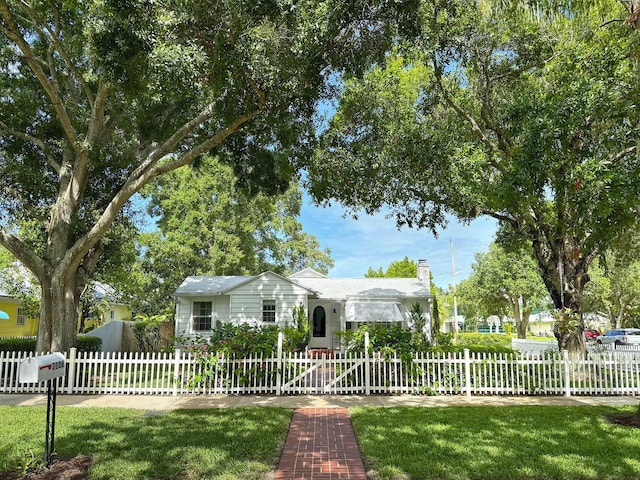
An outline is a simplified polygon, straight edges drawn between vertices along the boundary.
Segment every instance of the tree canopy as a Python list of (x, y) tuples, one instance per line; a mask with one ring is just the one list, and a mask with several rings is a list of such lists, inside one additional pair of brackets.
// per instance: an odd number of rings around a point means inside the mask
[(392, 278), (417, 278), (417, 262), (408, 258), (406, 255), (403, 260), (396, 260), (391, 262), (384, 272), (381, 266), (376, 270), (370, 267), (364, 276), (367, 278), (383, 277)]
[[(292, 164), (304, 157), (314, 138), (318, 102), (332, 95), (334, 74), (360, 71), (381, 57), (401, 31), (413, 28), (417, 2), (360, 1), (346, 2), (331, 0), (290, 2), (275, 0), (248, 2), (109, 0), (78, 2), (31, 2), (0, 0), (0, 217), (0, 242), (36, 276), (42, 288), (42, 309), (37, 350), (65, 350), (74, 343), (79, 296), (101, 260), (116, 221), (128, 217), (131, 197), (154, 179), (212, 152), (233, 168), (241, 184), (250, 191), (283, 192), (295, 171)], [(31, 238), (20, 235), (28, 230), (37, 233)]]
[[(623, 7), (613, 1), (587, 7), (582, 15), (559, 15), (543, 22), (531, 17), (511, 14), (507, 8), (500, 16), (483, 15), (483, 2), (452, 1), (423, 2), (422, 33), (418, 42), (408, 42), (388, 55), (387, 62), (372, 67), (362, 78), (350, 77), (345, 82), (339, 107), (324, 135), (309, 174), (311, 190), (317, 199), (336, 199), (348, 207), (374, 212), (384, 206), (390, 208), (399, 223), (436, 230), (446, 223), (446, 213), (467, 221), (485, 214), (497, 219), (504, 229), (521, 241), (530, 242), (544, 282), (556, 308), (579, 312), (590, 263), (614, 238), (637, 221), (640, 186), (640, 163), (638, 159), (640, 85), (635, 59), (638, 49), (637, 33), (622, 23), (605, 23)], [(575, 351), (584, 349), (581, 324), (560, 334), (559, 346)]]
[(539, 272), (537, 264), (529, 251), (524, 249), (514, 252), (509, 252), (495, 242), (490, 245), (488, 252), (480, 252), (475, 255), (475, 260), (472, 266), (473, 270), (461, 289), (462, 295), (462, 301), (474, 304), (476, 312), (485, 318), (495, 314), (501, 317), (507, 315), (515, 320), (518, 338), (526, 338), (529, 317), (533, 309), (542, 305), (547, 296), (547, 292)]
[(151, 314), (157, 314), (172, 307), (174, 292), (187, 275), (255, 275), (268, 270), (286, 276), (309, 266), (325, 274), (333, 265), (329, 250), (321, 250), (318, 240), (304, 231), (298, 219), (302, 203), (302, 194), (298, 183), (293, 183), (288, 191), (274, 197), (262, 194), (248, 195), (239, 188), (231, 167), (221, 164), (216, 158), (206, 157), (199, 163), (168, 174), (147, 187), (142, 195), (149, 200), (149, 212), (157, 221), (158, 230), (140, 235), (138, 248), (141, 255), (131, 270), (127, 290), (135, 292), (136, 309)]

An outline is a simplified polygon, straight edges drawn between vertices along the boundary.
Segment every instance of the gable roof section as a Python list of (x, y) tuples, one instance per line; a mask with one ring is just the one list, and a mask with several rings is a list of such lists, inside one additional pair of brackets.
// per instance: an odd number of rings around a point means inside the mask
[(293, 274), (288, 277), (289, 279), (308, 278), (328, 278), (327, 276), (313, 269), (308, 267)]
[(176, 295), (212, 295), (229, 294), (233, 290), (254, 281), (260, 280), (269, 276), (273, 276), (288, 283), (301, 287), (315, 295), (317, 292), (311, 288), (305, 285), (282, 276), (273, 272), (268, 271), (256, 276), (217, 276), (207, 277), (203, 276), (193, 277), (187, 277), (174, 293)]

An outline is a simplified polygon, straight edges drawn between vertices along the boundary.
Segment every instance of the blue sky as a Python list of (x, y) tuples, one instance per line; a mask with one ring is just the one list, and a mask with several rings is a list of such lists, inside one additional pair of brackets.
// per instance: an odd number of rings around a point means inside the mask
[(452, 220), (446, 229), (440, 232), (438, 238), (434, 238), (430, 231), (404, 228), (398, 230), (393, 219), (388, 219), (382, 214), (372, 216), (360, 215), (357, 220), (343, 216), (344, 209), (338, 205), (326, 208), (314, 206), (305, 195), (300, 218), (305, 231), (316, 236), (323, 248), (329, 248), (335, 263), (334, 267), (328, 274), (333, 277), (363, 277), (369, 267), (386, 269), (392, 261), (402, 259), (406, 256), (413, 260), (426, 259), (433, 273), (433, 279), (436, 285), (445, 288), (452, 283), (451, 266), (451, 241), (454, 245), (456, 281), (467, 277), (476, 252), (485, 251), (493, 240), (497, 223), (490, 219), (477, 219), (469, 225), (464, 225)]

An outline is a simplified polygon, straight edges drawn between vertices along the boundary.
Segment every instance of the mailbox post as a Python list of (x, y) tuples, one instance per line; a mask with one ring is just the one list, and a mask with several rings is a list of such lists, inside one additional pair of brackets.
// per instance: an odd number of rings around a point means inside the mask
[(45, 463), (50, 466), (54, 448), (55, 418), (57, 379), (65, 375), (65, 357), (60, 353), (51, 354), (28, 358), (21, 362), (20, 366), (19, 377), (20, 383), (40, 383), (47, 380), (48, 393), (47, 398), (47, 411), (45, 441)]

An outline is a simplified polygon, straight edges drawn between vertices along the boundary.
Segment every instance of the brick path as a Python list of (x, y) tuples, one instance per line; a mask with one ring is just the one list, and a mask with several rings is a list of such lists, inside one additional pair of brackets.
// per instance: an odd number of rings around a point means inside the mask
[(340, 480), (344, 479), (355, 480), (367, 480), (364, 467), (349, 416), (347, 408), (302, 408), (295, 410), (278, 468), (274, 480)]

